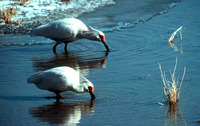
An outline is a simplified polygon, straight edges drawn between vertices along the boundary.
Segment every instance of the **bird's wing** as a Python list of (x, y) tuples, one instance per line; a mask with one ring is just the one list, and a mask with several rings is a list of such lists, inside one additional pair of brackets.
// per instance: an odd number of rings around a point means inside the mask
[(80, 75), (79, 76), (79, 80), (80, 84), (86, 83), (87, 81), (88, 80), (84, 77)]
[(44, 36), (44, 37), (52, 39), (57, 41), (61, 40), (60, 41), (66, 40), (70, 42), (75, 40), (78, 38), (76, 38), (78, 33), (84, 31), (88, 31), (88, 29), (86, 25), (81, 21), (77, 19), (73, 18), (68, 18), (64, 19), (58, 20), (48, 24), (43, 25), (31, 31), (30, 35), (33, 36)]
[(75, 25), (63, 22), (64, 21), (56, 21), (58, 22), (54, 22), (49, 24), (43, 25), (37, 28), (32, 31), (31, 32), (31, 36), (44, 36), (44, 37), (56, 40), (61, 40), (68, 39), (76, 35), (78, 31), (77, 27)]

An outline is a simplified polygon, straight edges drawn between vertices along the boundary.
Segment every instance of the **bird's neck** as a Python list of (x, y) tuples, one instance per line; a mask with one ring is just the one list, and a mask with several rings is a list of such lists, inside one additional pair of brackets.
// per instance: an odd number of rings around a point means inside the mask
[(84, 90), (84, 86), (81, 84), (78, 85), (78, 86), (74, 88), (75, 90), (75, 92), (80, 93), (84, 93), (85, 91)]
[(79, 38), (84, 38), (88, 39), (93, 40), (93, 35), (94, 37), (93, 32), (94, 31), (83, 31), (79, 33)]
[(83, 76), (79, 76), (79, 85), (78, 83), (77, 87), (75, 87), (76, 92), (81, 93), (86, 92), (88, 88), (88, 83), (92, 83), (84, 77)]

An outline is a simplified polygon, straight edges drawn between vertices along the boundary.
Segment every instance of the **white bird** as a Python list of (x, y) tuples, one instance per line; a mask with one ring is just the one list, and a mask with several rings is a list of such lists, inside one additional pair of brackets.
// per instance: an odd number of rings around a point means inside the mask
[(89, 28), (81, 21), (77, 19), (73, 18), (67, 18), (63, 19), (57, 20), (51, 23), (43, 25), (40, 26), (31, 31), (30, 35), (33, 36), (43, 36), (47, 38), (49, 38), (55, 41), (56, 41), (56, 43), (53, 48), (53, 52), (56, 53), (56, 49), (57, 45), (61, 43), (65, 43), (65, 51), (67, 51), (67, 44), (71, 42), (75, 41), (79, 39), (86, 38), (90, 40), (101, 41), (104, 45), (106, 48), (108, 52), (109, 50), (109, 48), (105, 40), (105, 36), (103, 32), (100, 31), (89, 26)]
[(93, 90), (94, 90), (93, 86), (94, 87), (92, 83), (84, 77), (80, 76), (79, 75), (74, 69), (69, 67), (63, 66), (59, 67), (52, 68), (48, 70), (40, 72), (37, 73), (28, 78), (27, 81), (29, 83), (34, 83), (39, 89), (46, 90), (53, 92), (56, 94), (57, 98), (61, 98), (63, 96), (59, 93), (66, 91), (71, 91), (79, 93), (89, 92), (91, 96), (91, 99), (95, 99), (95, 96)]

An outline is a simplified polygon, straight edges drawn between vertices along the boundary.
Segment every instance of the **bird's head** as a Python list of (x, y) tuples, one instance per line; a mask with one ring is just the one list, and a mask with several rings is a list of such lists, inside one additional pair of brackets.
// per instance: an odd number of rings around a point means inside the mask
[(81, 80), (80, 83), (82, 87), (82, 88), (84, 91), (85, 92), (89, 92), (90, 95), (92, 100), (96, 99), (95, 98), (94, 91), (94, 87), (92, 83), (87, 79), (84, 77), (80, 76)]
[(93, 28), (90, 26), (89, 26), (91, 33), (92, 33), (90, 37), (91, 37), (92, 40), (101, 41), (104, 45), (106, 48), (108, 52), (109, 50), (109, 48), (106, 42), (105, 38), (105, 34), (102, 32), (98, 30)]
[(88, 91), (90, 94), (92, 100), (95, 99), (94, 91), (94, 87), (92, 86), (88, 86)]

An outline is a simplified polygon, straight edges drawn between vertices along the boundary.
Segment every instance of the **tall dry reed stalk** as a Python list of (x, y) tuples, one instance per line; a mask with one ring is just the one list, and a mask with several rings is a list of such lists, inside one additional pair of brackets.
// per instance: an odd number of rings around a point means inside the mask
[(170, 70), (171, 77), (171, 81), (167, 80), (166, 76), (165, 75), (165, 70), (163, 74), (162, 70), (161, 65), (162, 64), (158, 63), (161, 74), (161, 77), (163, 82), (163, 86), (165, 97), (165, 101), (169, 102), (170, 105), (175, 104), (179, 101), (180, 95), (180, 91), (183, 81), (185, 75), (186, 67), (184, 67), (184, 70), (182, 78), (180, 84), (179, 83), (178, 78), (176, 79), (175, 75), (177, 64), (177, 57), (176, 60), (175, 66), (172, 74)]
[[(183, 49), (182, 48), (182, 35), (181, 30), (184, 28), (182, 26), (179, 28), (175, 31), (174, 31), (168, 40), (168, 43), (171, 47), (172, 48), (176, 51), (180, 51), (181, 53), (185, 50)], [(180, 49), (174, 44), (174, 40), (175, 36), (179, 33), (180, 37), (180, 41), (181, 45), (180, 44)]]

